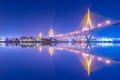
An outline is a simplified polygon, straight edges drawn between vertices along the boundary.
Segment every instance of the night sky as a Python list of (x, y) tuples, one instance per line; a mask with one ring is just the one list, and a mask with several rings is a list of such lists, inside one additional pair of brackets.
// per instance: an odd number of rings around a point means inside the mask
[(30, 36), (36, 36), (41, 32), (45, 35), (47, 35), (50, 27), (53, 27), (55, 31), (56, 34), (62, 33), (66, 33), (78, 29), (78, 26), (83, 17), (86, 12), (88, 7), (93, 11), (91, 12), (93, 12), (111, 19), (116, 20), (120, 20), (120, 0), (13, 0), (0, 0), (0, 37), (5, 36), (5, 37), (18, 36), (18, 37), (23, 35)]

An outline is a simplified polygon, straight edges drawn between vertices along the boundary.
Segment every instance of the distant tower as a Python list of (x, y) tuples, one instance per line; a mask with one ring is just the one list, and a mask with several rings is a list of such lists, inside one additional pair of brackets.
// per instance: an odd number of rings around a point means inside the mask
[(48, 32), (49, 37), (54, 37), (54, 32), (53, 28), (50, 28), (49, 33)]
[(91, 14), (90, 9), (88, 9), (88, 11), (86, 15), (85, 25), (83, 27), (82, 31), (85, 31), (93, 29), (92, 23), (91, 20), (91, 16), (90, 12)]
[(42, 38), (43, 37), (41, 31), (39, 34), (39, 38)]

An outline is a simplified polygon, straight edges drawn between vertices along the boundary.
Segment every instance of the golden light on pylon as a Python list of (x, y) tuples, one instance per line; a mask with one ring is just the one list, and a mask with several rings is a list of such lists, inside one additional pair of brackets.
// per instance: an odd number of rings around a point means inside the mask
[(48, 34), (49, 36), (50, 37), (54, 37), (54, 31), (51, 27)]
[(49, 50), (48, 50), (51, 56), (52, 56), (54, 52), (54, 48), (53, 47), (49, 47)]
[(42, 33), (40, 31), (39, 36), (39, 38), (42, 38)]
[(89, 76), (91, 71), (91, 66), (93, 55), (92, 57), (91, 55), (89, 60), (87, 59), (86, 58), (87, 66), (87, 70)]
[(40, 46), (39, 49), (40, 52), (42, 52), (42, 46)]
[(86, 70), (88, 75), (90, 75), (91, 71), (91, 66), (93, 58), (93, 56), (86, 53), (82, 53), (83, 57), (83, 60), (82, 61), (84, 66)]
[(88, 9), (88, 11), (86, 15), (85, 25), (83, 25), (83, 27), (82, 31), (85, 31), (93, 29), (92, 22), (91, 23), (91, 18), (90, 9)]

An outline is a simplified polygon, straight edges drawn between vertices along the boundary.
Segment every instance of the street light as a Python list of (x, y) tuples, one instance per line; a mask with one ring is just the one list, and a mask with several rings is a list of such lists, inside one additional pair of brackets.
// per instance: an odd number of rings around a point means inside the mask
[(107, 19), (106, 24), (109, 24), (112, 23), (108, 20)]

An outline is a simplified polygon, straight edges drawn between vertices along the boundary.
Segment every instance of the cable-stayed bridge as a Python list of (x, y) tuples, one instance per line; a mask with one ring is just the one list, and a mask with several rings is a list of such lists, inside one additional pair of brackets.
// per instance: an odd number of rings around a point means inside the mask
[[(112, 20), (107, 20), (103, 23), (99, 23), (96, 25), (92, 22), (94, 22), (91, 16), (92, 15), (90, 10), (89, 8), (85, 16), (80, 25), (80, 29), (73, 32), (69, 32), (65, 34), (59, 34), (55, 35), (54, 32), (55, 31), (51, 28), (48, 34), (49, 36), (46, 37), (48, 38), (52, 37), (50, 38), (57, 38), (58, 41), (79, 41), (77, 42), (82, 41), (84, 42), (93, 40), (96, 38), (93, 36), (93, 32), (100, 29), (106, 28), (112, 26), (119, 25), (120, 23), (120, 21), (114, 22), (110, 21)], [(39, 36), (41, 37), (42, 35), (40, 32)]]

